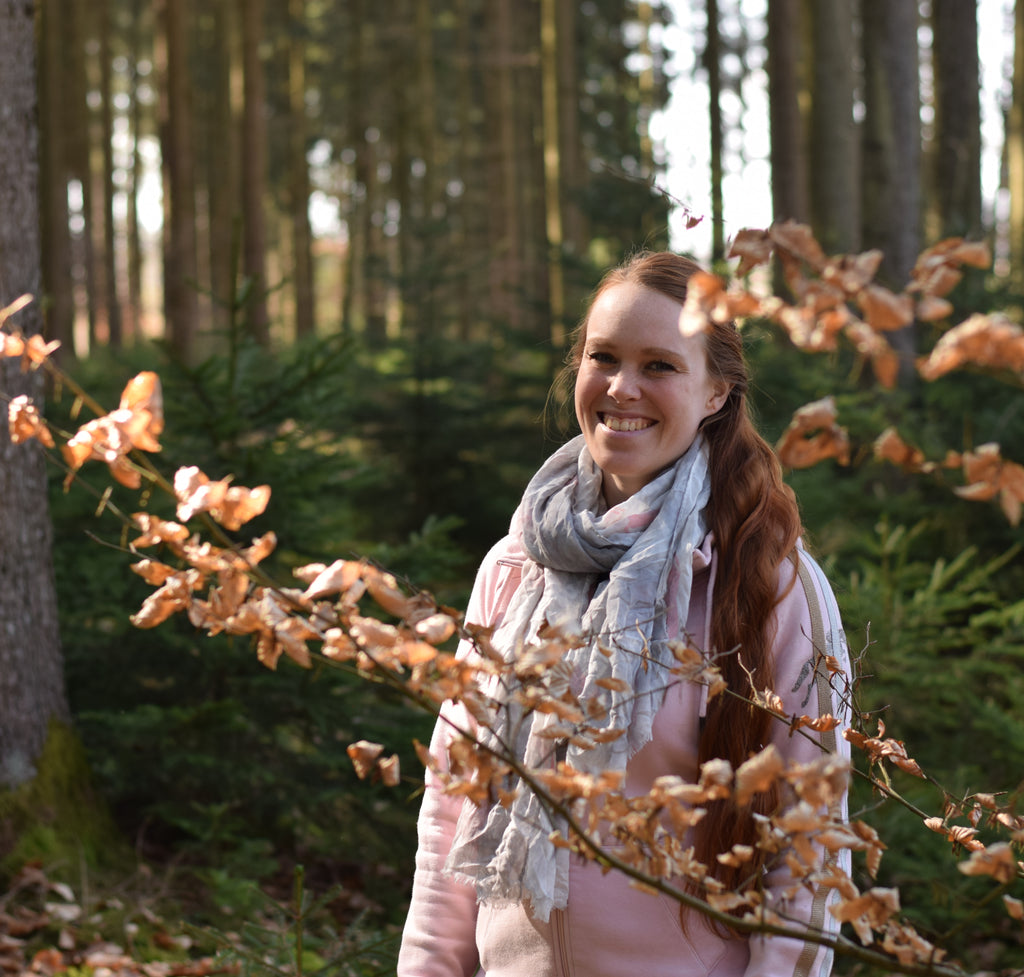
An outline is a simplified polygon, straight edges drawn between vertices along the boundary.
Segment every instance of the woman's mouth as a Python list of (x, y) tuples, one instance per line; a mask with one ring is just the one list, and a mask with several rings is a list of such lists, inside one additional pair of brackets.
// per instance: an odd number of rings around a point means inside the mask
[(655, 422), (648, 418), (630, 418), (618, 417), (603, 413), (599, 413), (598, 418), (603, 425), (616, 432), (633, 432), (642, 430), (652, 426)]

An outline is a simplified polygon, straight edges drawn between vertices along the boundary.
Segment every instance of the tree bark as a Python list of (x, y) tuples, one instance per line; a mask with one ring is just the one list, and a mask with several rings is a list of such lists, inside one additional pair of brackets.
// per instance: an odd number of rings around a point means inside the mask
[[(51, 549), (51, 527), (47, 502), (45, 460), (38, 444), (12, 445), (5, 424), (0, 425), (0, 634), (0, 787), (15, 787), (32, 779), (52, 721), (68, 721), (59, 638)], [(0, 309), (24, 293), (40, 294), (39, 174), (33, 4), (0, 0), (0, 84), (4, 105), (0, 123)], [(24, 394), (38, 398), (42, 386), (39, 372), (21, 372), (18, 360), (7, 358), (0, 365), (0, 400)], [(31, 335), (40, 332), (41, 316), (36, 302), (6, 324)]]
[(74, 357), (74, 311), (68, 201), (67, 90), (67, 60), (61, 44), (62, 31), (66, 16), (67, 0), (42, 0), (40, 8), (40, 108), (41, 190), (43, 257), (43, 286), (46, 303), (46, 330), (48, 337), (62, 342), (62, 357)]
[(1018, 1), (1014, 6), (1014, 48), (1012, 90), (1012, 97), (1007, 124), (1006, 143), (1007, 165), (1007, 178), (1010, 199), (1009, 222), (1009, 252), (1010, 272), (1016, 284), (1024, 284), (1024, 3)]
[(865, 115), (863, 138), (863, 246), (879, 248), (885, 253), (878, 277), (888, 286), (900, 289), (906, 284), (921, 247), (921, 206), (920, 173), (921, 162), (920, 101), (918, 95), (918, 14), (916, 0), (862, 0)]
[(242, 56), (244, 84), (244, 99), (242, 121), (242, 162), (243, 268), (250, 290), (243, 314), (252, 337), (260, 344), (269, 345), (269, 321), (266, 299), (266, 219), (264, 211), (266, 184), (266, 159), (265, 78), (260, 49), (263, 36), (263, 0), (239, 0), (242, 31)]
[(553, 357), (559, 359), (566, 337), (564, 280), (563, 275), (563, 253), (564, 239), (561, 198), (559, 102), (558, 97), (558, 70), (559, 44), (556, 0), (541, 0), (541, 53), (543, 140), (544, 196), (550, 323), (550, 344)]
[(934, 178), (933, 195), (937, 233), (943, 236), (965, 236), (976, 238), (982, 235), (980, 102), (979, 97), (980, 75), (976, 0), (933, 0), (932, 7), (935, 101)]
[(805, 89), (801, 80), (801, 67), (804, 62), (800, 41), (802, 35), (799, 0), (768, 0), (768, 56), (771, 172), (773, 219), (777, 221), (794, 220), (804, 223), (810, 222), (808, 183), (808, 159), (805, 121), (800, 108), (801, 94)]
[(167, 337), (176, 356), (188, 362), (193, 356), (198, 304), (195, 285), (197, 256), (195, 217), (195, 189), (192, 118), (187, 50), (188, 0), (161, 0), (161, 22), (155, 59), (164, 90), (161, 114), (161, 144), (163, 155), (164, 192), (164, 303)]
[(97, 9), (99, 21), (100, 121), (102, 160), (101, 198), (103, 209), (103, 260), (107, 330), (107, 340), (112, 347), (121, 348), (123, 340), (123, 332), (116, 257), (116, 235), (114, 215), (114, 194), (112, 56), (110, 41), (112, 36), (111, 11), (111, 0), (98, 0)]
[(725, 257), (724, 214), (722, 193), (723, 173), (723, 123), (720, 103), (721, 93), (721, 64), (718, 7), (717, 0), (706, 0), (706, 41), (703, 60), (708, 79), (710, 138), (710, 161), (712, 245), (711, 259), (713, 263), (721, 262)]
[[(918, 50), (918, 13), (916, 0), (862, 0), (862, 44), (864, 72), (865, 119), (863, 132), (862, 221), (863, 248), (880, 248), (884, 254), (877, 277), (882, 283), (899, 291), (907, 284), (921, 247), (921, 146)], [(888, 337), (901, 356), (903, 383), (914, 382), (915, 329), (912, 323)]]
[(813, 70), (812, 96), (811, 153), (812, 167), (810, 174), (812, 225), (823, 248), (830, 253), (855, 251), (859, 246), (858, 154), (857, 131), (853, 116), (854, 64), (852, 0), (810, 0)]
[(310, 179), (306, 154), (307, 132), (305, 97), (306, 93), (305, 66), (305, 0), (290, 0), (291, 31), (288, 50), (289, 56), (290, 144), (289, 180), (293, 262), (292, 276), (295, 305), (295, 334), (301, 338), (315, 333), (314, 289), (312, 263), (312, 236), (309, 217)]

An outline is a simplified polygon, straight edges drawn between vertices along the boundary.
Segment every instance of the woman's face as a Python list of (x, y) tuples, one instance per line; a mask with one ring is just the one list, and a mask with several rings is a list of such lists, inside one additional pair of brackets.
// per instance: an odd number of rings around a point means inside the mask
[(729, 388), (709, 377), (703, 336), (684, 336), (680, 327), (682, 304), (656, 291), (630, 282), (607, 287), (595, 300), (587, 321), (586, 338), (575, 386), (575, 411), (591, 455), (603, 473), (603, 492), (609, 507), (628, 498), (683, 455), (695, 439), (700, 421), (716, 412), (725, 401)]

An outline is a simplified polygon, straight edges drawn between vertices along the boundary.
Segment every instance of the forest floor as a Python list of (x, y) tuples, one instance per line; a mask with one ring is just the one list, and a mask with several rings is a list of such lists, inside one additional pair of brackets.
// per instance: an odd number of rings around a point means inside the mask
[(204, 879), (187, 873), (144, 866), (115, 883), (81, 882), (77, 890), (49, 874), (40, 864), (26, 864), (0, 893), (0, 977), (208, 977), (220, 974), (380, 974), (392, 969), (397, 933), (394, 927), (371, 922), (376, 916), (362, 895), (339, 886), (318, 886), (320, 892), (310, 891), (302, 871), (261, 887), (250, 881), (223, 877)]
[[(68, 884), (51, 879), (40, 866), (32, 864), (24, 866), (0, 897), (0, 972), (6, 977), (43, 977), (66, 973), (99, 977), (197, 977), (238, 971), (238, 964), (209, 956), (183, 960), (193, 941), (149, 911), (145, 953), (138, 953), (135, 946), (138, 924), (125, 923), (122, 912), (124, 905), (115, 898), (102, 899), (87, 912), (83, 902)], [(122, 940), (114, 942), (109, 931), (119, 915)], [(166, 950), (167, 960), (151, 960), (153, 946)]]

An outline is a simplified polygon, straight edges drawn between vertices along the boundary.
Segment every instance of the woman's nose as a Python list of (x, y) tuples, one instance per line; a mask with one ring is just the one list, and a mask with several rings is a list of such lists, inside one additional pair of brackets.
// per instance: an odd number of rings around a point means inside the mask
[(609, 382), (608, 393), (615, 401), (620, 402), (636, 399), (639, 395), (639, 385), (634, 371), (625, 368), (621, 368), (614, 373)]

